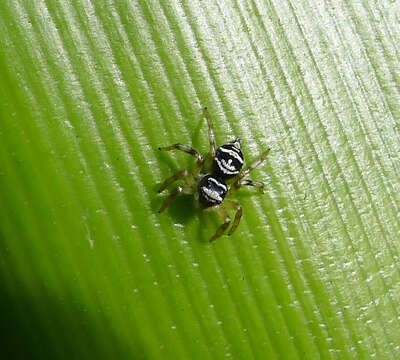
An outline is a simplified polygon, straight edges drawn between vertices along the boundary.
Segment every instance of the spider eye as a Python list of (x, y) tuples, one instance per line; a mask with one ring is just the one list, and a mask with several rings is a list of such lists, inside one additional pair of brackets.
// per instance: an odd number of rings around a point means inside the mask
[(239, 150), (241, 149), (241, 140), (240, 138), (236, 138), (232, 143), (233, 146)]

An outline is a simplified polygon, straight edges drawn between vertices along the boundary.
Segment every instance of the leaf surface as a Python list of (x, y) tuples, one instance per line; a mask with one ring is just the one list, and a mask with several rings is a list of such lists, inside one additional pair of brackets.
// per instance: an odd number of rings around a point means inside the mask
[[(45, 358), (223, 359), (396, 359), (400, 345), (399, 190), (399, 128), (400, 108), (399, 27), (400, 1), (335, 1), (189, 1), (17, 1), (0, 1), (0, 265), (3, 350), (14, 357)], [(207, 242), (221, 222), (214, 214), (197, 210), (189, 196), (179, 198), (162, 214), (156, 213), (165, 195), (157, 195), (158, 184), (177, 171), (194, 167), (194, 160), (183, 153), (160, 153), (157, 148), (175, 143), (187, 143), (206, 155), (208, 147), (207, 128), (200, 109), (209, 107), (219, 145), (240, 136), (247, 163), (270, 146), (267, 162), (252, 173), (252, 178), (266, 183), (264, 196), (251, 189), (242, 189), (235, 197), (243, 206), (244, 216), (234, 236), (221, 238), (211, 245)]]

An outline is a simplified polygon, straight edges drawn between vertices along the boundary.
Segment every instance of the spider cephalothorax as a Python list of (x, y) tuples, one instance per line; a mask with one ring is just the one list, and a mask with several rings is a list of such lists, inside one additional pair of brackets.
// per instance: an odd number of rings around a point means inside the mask
[(210, 116), (206, 107), (204, 110), (204, 116), (207, 120), (209, 133), (210, 152), (206, 162), (200, 153), (188, 146), (180, 144), (176, 144), (158, 149), (167, 151), (172, 150), (181, 150), (197, 158), (196, 167), (190, 172), (186, 170), (181, 171), (164, 181), (159, 190), (159, 194), (172, 183), (180, 179), (185, 180), (185, 184), (174, 189), (164, 201), (160, 208), (159, 212), (164, 211), (167, 206), (174, 200), (176, 196), (182, 193), (189, 194), (194, 194), (198, 202), (204, 209), (218, 212), (223, 218), (224, 222), (210, 240), (213, 241), (222, 235), (229, 226), (231, 222), (231, 218), (229, 217), (228, 210), (235, 210), (236, 212), (233, 224), (227, 235), (231, 235), (235, 230), (239, 224), (242, 214), (242, 209), (238, 202), (230, 200), (224, 200), (226, 196), (238, 190), (242, 185), (255, 186), (263, 193), (264, 184), (260, 182), (244, 179), (248, 174), (264, 160), (270, 149), (268, 149), (246, 169), (242, 170), (244, 162), (244, 157), (241, 148), (241, 143), (239, 138), (216, 149), (214, 132)]

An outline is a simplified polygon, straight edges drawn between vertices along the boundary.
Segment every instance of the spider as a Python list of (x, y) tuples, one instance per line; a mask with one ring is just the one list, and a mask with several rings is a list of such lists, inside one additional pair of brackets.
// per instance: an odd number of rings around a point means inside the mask
[(165, 151), (178, 150), (185, 152), (193, 156), (197, 159), (196, 165), (192, 171), (183, 170), (168, 178), (163, 182), (158, 192), (159, 194), (163, 191), (171, 184), (178, 180), (182, 179), (185, 183), (175, 188), (163, 202), (159, 210), (159, 213), (163, 212), (179, 194), (192, 194), (202, 209), (209, 211), (215, 211), (221, 216), (224, 222), (217, 230), (210, 240), (212, 242), (222, 236), (231, 223), (231, 219), (227, 210), (231, 210), (236, 211), (232, 226), (227, 234), (231, 236), (238, 226), (242, 215), (242, 208), (238, 202), (231, 200), (225, 200), (225, 196), (234, 194), (242, 185), (253, 186), (263, 193), (264, 184), (262, 182), (245, 179), (251, 171), (262, 163), (270, 150), (270, 147), (265, 151), (249, 166), (243, 170), (244, 158), (241, 148), (241, 140), (237, 138), (231, 142), (216, 148), (214, 131), (210, 116), (206, 106), (203, 111), (203, 117), (207, 119), (210, 151), (206, 161), (199, 152), (189, 146), (178, 143), (167, 147), (159, 147), (159, 150)]

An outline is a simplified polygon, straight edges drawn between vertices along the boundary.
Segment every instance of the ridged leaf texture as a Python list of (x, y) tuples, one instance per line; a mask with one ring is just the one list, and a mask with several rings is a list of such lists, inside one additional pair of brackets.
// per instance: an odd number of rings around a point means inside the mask
[[(76, 0), (2, 0), (0, 6), (0, 258), (1, 352), (9, 359), (308, 359), (398, 359), (400, 347), (400, 269), (399, 265), (400, 149), (399, 135), (400, 103), (400, 1), (189, 0)], [(207, 242), (222, 221), (216, 215), (197, 210), (190, 196), (181, 196), (162, 214), (156, 213), (165, 195), (157, 195), (158, 184), (175, 172), (194, 167), (194, 159), (183, 153), (160, 153), (157, 147), (178, 143), (190, 144), (206, 156), (208, 149), (207, 128), (201, 112), (208, 105), (219, 145), (240, 136), (247, 163), (271, 146), (267, 161), (253, 172), (252, 179), (265, 182), (265, 195), (247, 187), (234, 196), (244, 208), (242, 222), (234, 235)]]

